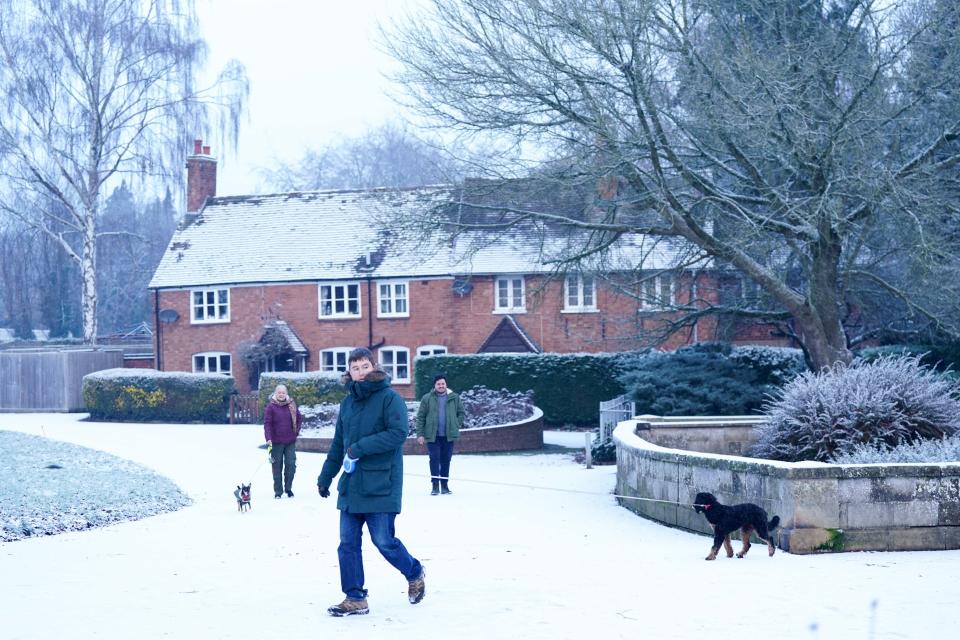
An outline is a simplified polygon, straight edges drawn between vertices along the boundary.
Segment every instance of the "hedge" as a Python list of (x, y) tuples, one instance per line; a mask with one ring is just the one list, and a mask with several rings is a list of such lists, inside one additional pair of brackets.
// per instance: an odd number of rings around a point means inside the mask
[(95, 372), (84, 376), (82, 384), (83, 398), (92, 419), (110, 421), (143, 421), (225, 423), (228, 417), (229, 399), (235, 388), (233, 378), (220, 374), (172, 372), (159, 372), (155, 370), (118, 368)]
[(278, 372), (261, 374), (259, 384), (259, 399), (261, 406), (265, 406), (278, 384), (282, 384), (286, 386), (290, 397), (300, 406), (310, 406), (325, 403), (338, 403), (346, 394), (345, 387), (340, 383), (341, 373), (315, 372)]
[(417, 400), (433, 388), (433, 379), (436, 374), (443, 372), (451, 389), (459, 391), (480, 385), (494, 390), (506, 389), (511, 392), (533, 391), (534, 404), (543, 410), (545, 422), (556, 424), (592, 424), (597, 422), (599, 402), (624, 394), (624, 387), (617, 379), (624, 362), (636, 357), (636, 353), (548, 354), (481, 354), (421, 356), (416, 361), (414, 381)]
[(671, 352), (637, 352), (580, 354), (482, 354), (421, 356), (416, 361), (414, 381), (417, 399), (433, 388), (433, 376), (441, 372), (447, 374), (449, 386), (457, 391), (480, 385), (494, 390), (533, 391), (535, 405), (543, 409), (545, 421), (552, 424), (594, 424), (598, 421), (599, 403), (627, 393), (637, 401), (637, 412), (664, 415), (725, 415), (757, 412), (768, 393), (789, 381), (805, 369), (802, 353), (797, 349), (755, 346), (733, 347), (725, 343), (700, 343)]

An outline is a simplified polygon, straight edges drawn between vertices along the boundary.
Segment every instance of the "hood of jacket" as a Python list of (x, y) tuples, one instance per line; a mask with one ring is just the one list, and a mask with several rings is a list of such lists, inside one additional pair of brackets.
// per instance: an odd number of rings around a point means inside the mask
[(349, 373), (345, 375), (346, 380), (344, 384), (349, 394), (359, 400), (364, 400), (375, 392), (390, 386), (391, 380), (387, 373), (379, 369), (370, 372), (361, 381), (354, 381), (350, 378)]

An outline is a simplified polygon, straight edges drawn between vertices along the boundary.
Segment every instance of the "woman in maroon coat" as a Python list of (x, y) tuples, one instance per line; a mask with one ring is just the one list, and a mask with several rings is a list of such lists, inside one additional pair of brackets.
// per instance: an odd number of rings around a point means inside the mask
[(275, 498), (281, 498), (284, 491), (288, 497), (293, 497), (292, 484), (296, 468), (295, 444), (302, 424), (302, 417), (294, 400), (288, 396), (286, 387), (278, 384), (265, 409), (264, 416), (264, 434), (270, 455), (273, 474)]

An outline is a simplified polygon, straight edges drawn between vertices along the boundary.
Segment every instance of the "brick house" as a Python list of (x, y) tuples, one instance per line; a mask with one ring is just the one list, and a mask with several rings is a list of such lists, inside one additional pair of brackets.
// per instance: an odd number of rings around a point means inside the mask
[[(423, 354), (495, 352), (602, 352), (640, 348), (670, 318), (656, 302), (684, 304), (699, 286), (701, 299), (717, 276), (705, 267), (678, 277), (666, 272), (644, 281), (646, 296), (629, 295), (626, 280), (584, 273), (555, 274), (541, 256), (545, 239), (522, 230), (500, 235), (494, 244), (480, 231), (465, 232), (452, 240), (438, 229), (434, 235), (385, 227), (383, 216), (413, 218), (430, 206), (462, 210), (463, 186), (436, 186), (397, 190), (359, 190), (216, 197), (216, 161), (199, 141), (188, 160), (188, 211), (149, 284), (154, 303), (156, 368), (167, 371), (221, 372), (233, 375), (241, 392), (253, 388), (261, 371), (344, 371), (348, 351), (355, 346), (371, 346), (399, 392), (410, 398), (416, 357)], [(637, 235), (618, 242), (617, 259), (663, 271), (671, 249)], [(709, 318), (674, 334), (662, 349), (718, 337), (718, 320)], [(735, 330), (735, 341), (784, 344), (770, 329), (755, 326)], [(552, 238), (559, 252), (570, 239)], [(562, 206), (585, 206), (582, 199)]]

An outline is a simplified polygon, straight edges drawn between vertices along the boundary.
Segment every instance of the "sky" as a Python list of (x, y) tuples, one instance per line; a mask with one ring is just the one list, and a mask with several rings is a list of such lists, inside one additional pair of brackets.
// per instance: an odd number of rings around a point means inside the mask
[[(237, 152), (212, 147), (211, 152), (218, 160), (218, 195), (238, 195), (261, 192), (263, 186), (255, 168), (272, 165), (277, 159), (289, 162), (299, 159), (307, 148), (316, 147), (344, 138), (357, 136), (401, 115), (399, 107), (386, 95), (392, 85), (383, 75), (398, 64), (377, 48), (377, 23), (401, 15), (410, 7), (410, 0), (199, 0), (195, 1), (202, 34), (209, 47), (208, 75), (217, 73), (229, 59), (239, 60), (246, 68), (250, 84), (248, 112), (242, 123)], [(210, 133), (196, 136), (209, 139)]]
[[(343, 600), (337, 571), (338, 517), (334, 498), (319, 499), (314, 484), (325, 456), (299, 452), (293, 499), (272, 499), (260, 425), (180, 425), (85, 422), (85, 414), (0, 414), (0, 427), (99, 449), (145, 466), (174, 481), (194, 502), (178, 511), (86, 531), (0, 543), (0, 636), (5, 640), (137, 640), (204, 638), (255, 639), (388, 638), (392, 640), (522, 638), (529, 640), (676, 638), (814, 640), (838, 638), (864, 640), (947, 637), (960, 623), (955, 580), (960, 570), (960, 551), (847, 553), (798, 556), (780, 551), (768, 558), (757, 545), (745, 559), (723, 558), (705, 562), (711, 539), (640, 518), (617, 504), (611, 495), (616, 473), (614, 466), (582, 467), (567, 453), (453, 456), (449, 496), (431, 496), (426, 456), (405, 456), (403, 511), (396, 520), (397, 535), (426, 569), (426, 598), (414, 607), (407, 602), (405, 580), (363, 539), (370, 615), (344, 619), (328, 617), (326, 608)], [(239, 514), (232, 491), (239, 481), (253, 483), (252, 510)]]

